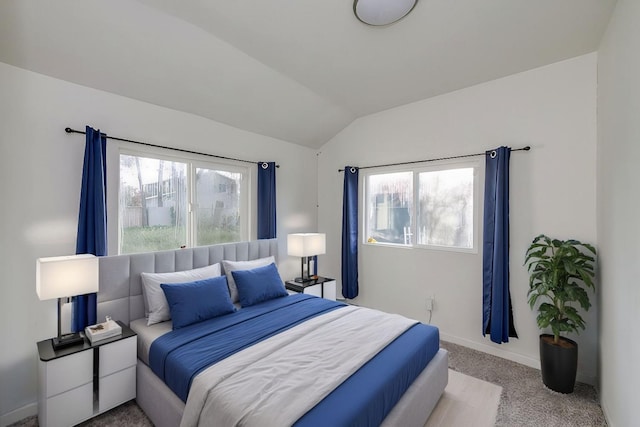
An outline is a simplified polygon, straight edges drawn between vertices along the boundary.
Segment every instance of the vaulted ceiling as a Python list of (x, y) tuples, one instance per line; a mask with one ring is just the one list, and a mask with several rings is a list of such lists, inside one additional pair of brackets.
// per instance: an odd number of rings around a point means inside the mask
[(420, 0), (411, 15), (388, 27), (369, 27), (355, 19), (352, 0), (293, 1), (289, 0), (81, 0), (1, 0), (0, 5), (0, 61), (57, 78), (216, 120), (243, 129), (316, 149), (358, 117), (595, 51), (608, 23), (616, 0)]

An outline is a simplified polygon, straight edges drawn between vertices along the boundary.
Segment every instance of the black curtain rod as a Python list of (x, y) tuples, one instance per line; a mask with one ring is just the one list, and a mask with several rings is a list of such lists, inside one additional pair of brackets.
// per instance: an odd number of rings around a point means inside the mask
[[(483, 156), (487, 153), (476, 153), (474, 154), (460, 155), (454, 156), (437, 158), (422, 160), (403, 162), (387, 164), (370, 166), (358, 167), (358, 169), (365, 169), (383, 167), (403, 165), (429, 162), (463, 158)], [(529, 146), (524, 146), (526, 147), (515, 149), (510, 150), (513, 151), (528, 151), (532, 148)], [(338, 169), (338, 172), (343, 172), (345, 169)]]
[[(254, 164), (257, 164), (257, 162), (234, 158), (211, 154), (199, 152), (183, 149), (172, 147), (164, 146), (148, 143), (121, 138), (106, 135), (107, 138), (114, 140), (128, 142), (141, 145), (171, 150), (186, 153), (200, 155), (222, 159), (235, 161)], [(75, 130), (69, 127), (65, 127), (65, 132), (70, 133), (86, 134), (86, 132), (82, 131)], [(276, 164), (276, 168), (280, 168), (280, 165)]]

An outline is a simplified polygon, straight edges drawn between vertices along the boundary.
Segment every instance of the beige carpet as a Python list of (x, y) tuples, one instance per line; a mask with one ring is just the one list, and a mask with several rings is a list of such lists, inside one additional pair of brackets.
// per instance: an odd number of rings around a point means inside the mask
[(495, 425), (496, 417), (502, 390), (499, 386), (449, 369), (449, 382), (443, 394), (431, 415), (425, 427), (443, 427), (460, 426), (491, 427)]
[(503, 390), (495, 425), (499, 427), (599, 427), (607, 425), (603, 412), (599, 404), (598, 396), (593, 386), (577, 382), (572, 394), (560, 394), (547, 389), (542, 383), (540, 371), (530, 367), (448, 342), (441, 342), (441, 346), (449, 351), (449, 368), (451, 369), (500, 386)]
[[(436, 406), (425, 427), (448, 427), (459, 426), (488, 427), (494, 426), (502, 388), (495, 385), (449, 369), (449, 382), (443, 395)], [(152, 423), (134, 402), (132, 401), (81, 424), (82, 427), (108, 427), (113, 426), (152, 427)], [(37, 417), (33, 416), (12, 425), (11, 427), (34, 427), (38, 426)]]

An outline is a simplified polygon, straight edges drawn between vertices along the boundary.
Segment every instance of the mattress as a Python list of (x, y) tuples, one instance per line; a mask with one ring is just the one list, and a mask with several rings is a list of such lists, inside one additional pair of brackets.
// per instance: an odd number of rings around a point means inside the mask
[(149, 365), (149, 351), (152, 344), (156, 339), (165, 334), (172, 331), (172, 321), (167, 321), (147, 326), (147, 318), (141, 318), (130, 322), (130, 327), (137, 335), (138, 358), (147, 365)]
[[(364, 425), (379, 424), (385, 417), (437, 352), (439, 347), (439, 337), (437, 328), (417, 323), (380, 352), (300, 419), (296, 425), (304, 426), (337, 425)], [(150, 326), (146, 326), (146, 318), (131, 322), (131, 327), (138, 334), (139, 358), (148, 366), (150, 348), (156, 339), (171, 331), (171, 321)], [(338, 353), (335, 360), (339, 360)]]

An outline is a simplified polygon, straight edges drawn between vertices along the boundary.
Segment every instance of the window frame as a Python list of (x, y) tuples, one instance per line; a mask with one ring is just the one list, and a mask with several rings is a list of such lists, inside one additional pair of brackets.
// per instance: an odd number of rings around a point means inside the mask
[(187, 164), (186, 170), (187, 184), (186, 192), (187, 196), (187, 212), (185, 221), (186, 235), (185, 247), (190, 248), (196, 247), (195, 243), (197, 238), (195, 205), (196, 183), (195, 177), (197, 168), (204, 168), (214, 170), (221, 170), (243, 174), (240, 185), (240, 205), (239, 210), (244, 219), (241, 220), (240, 231), (240, 238), (237, 242), (250, 240), (255, 228), (253, 224), (255, 217), (250, 200), (255, 187), (254, 178), (254, 170), (249, 163), (228, 161), (221, 159), (213, 159), (204, 155), (185, 153), (176, 154), (169, 149), (153, 147), (133, 147), (123, 144), (117, 149), (117, 203), (116, 210), (118, 218), (116, 222), (117, 250), (117, 255), (121, 255), (122, 236), (121, 229), (120, 204), (121, 193), (120, 160), (121, 155), (138, 156)]
[[(480, 194), (480, 174), (481, 162), (477, 160), (461, 160), (456, 161), (445, 161), (432, 164), (415, 166), (402, 165), (393, 167), (373, 168), (363, 174), (362, 209), (363, 214), (361, 244), (368, 246), (379, 246), (406, 249), (421, 249), (475, 254), (479, 252), (478, 243), (480, 220), (479, 216)], [(473, 210), (472, 248), (427, 244), (419, 244), (417, 237), (418, 228), (417, 223), (419, 192), (419, 173), (460, 169), (473, 168)], [(379, 242), (372, 243), (368, 242), (369, 216), (368, 189), (369, 177), (373, 175), (382, 175), (400, 172), (412, 172), (412, 198), (411, 233), (412, 239), (410, 244)]]

